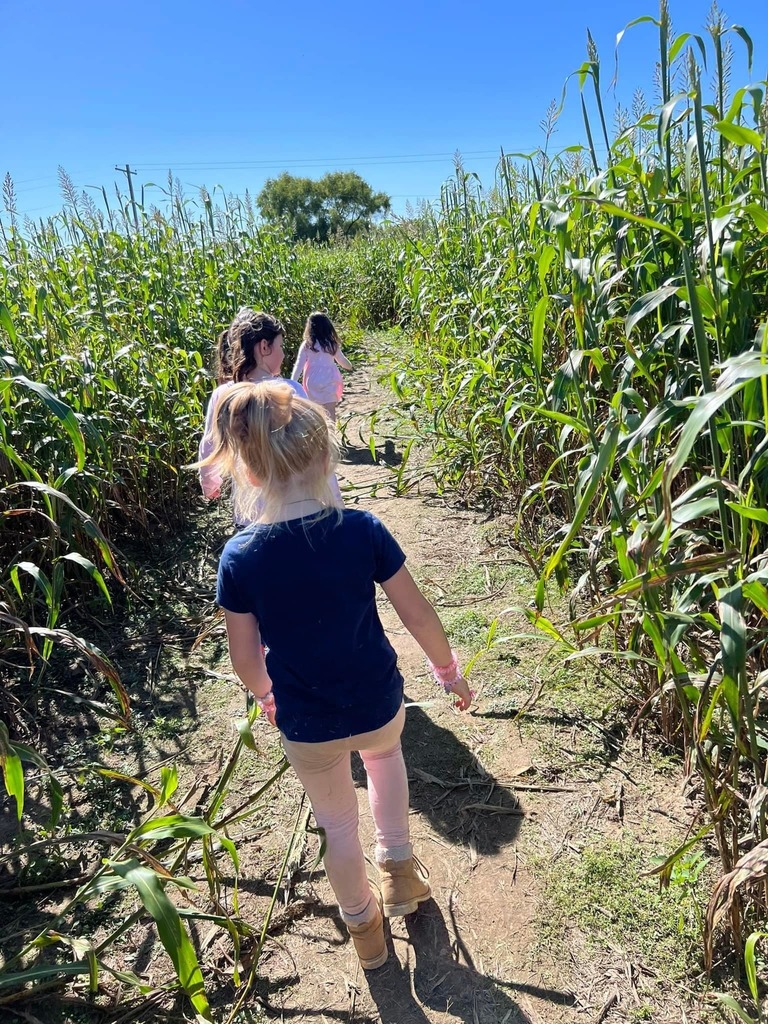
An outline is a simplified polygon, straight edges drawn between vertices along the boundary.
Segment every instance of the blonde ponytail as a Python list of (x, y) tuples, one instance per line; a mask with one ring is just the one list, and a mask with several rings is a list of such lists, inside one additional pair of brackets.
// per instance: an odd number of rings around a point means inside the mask
[(249, 518), (269, 522), (278, 515), (286, 493), (293, 484), (300, 483), (303, 491), (329, 510), (339, 507), (327, 480), (337, 460), (337, 449), (328, 420), (322, 408), (299, 396), (288, 384), (269, 382), (255, 384), (244, 382), (233, 386), (221, 399), (215, 416), (213, 452), (197, 466), (216, 464), (223, 477), (229, 476), (237, 483), (239, 513)]

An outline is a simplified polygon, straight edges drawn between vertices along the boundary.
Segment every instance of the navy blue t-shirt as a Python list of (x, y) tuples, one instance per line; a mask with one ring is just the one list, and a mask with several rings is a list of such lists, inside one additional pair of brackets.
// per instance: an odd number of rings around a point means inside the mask
[(405, 554), (383, 524), (369, 512), (345, 509), (340, 523), (335, 515), (312, 516), (275, 524), (255, 524), (237, 534), (225, 546), (219, 566), (217, 604), (234, 613), (252, 613), (258, 621), (263, 643), (268, 647), (267, 667), (276, 701), (278, 727), (289, 740), (316, 743), (379, 729), (394, 717), (403, 699), (403, 684), (394, 651), (383, 630), (376, 607), (375, 584), (389, 580), (404, 564)]

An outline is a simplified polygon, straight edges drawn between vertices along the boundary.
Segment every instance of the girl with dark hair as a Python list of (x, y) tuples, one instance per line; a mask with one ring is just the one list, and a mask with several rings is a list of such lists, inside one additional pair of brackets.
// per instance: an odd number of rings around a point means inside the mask
[(307, 319), (302, 343), (291, 376), (296, 382), (303, 375), (302, 383), (309, 399), (323, 406), (331, 422), (335, 423), (337, 406), (343, 395), (343, 382), (339, 366), (351, 371), (352, 365), (342, 353), (339, 338), (333, 323), (325, 313), (313, 312)]

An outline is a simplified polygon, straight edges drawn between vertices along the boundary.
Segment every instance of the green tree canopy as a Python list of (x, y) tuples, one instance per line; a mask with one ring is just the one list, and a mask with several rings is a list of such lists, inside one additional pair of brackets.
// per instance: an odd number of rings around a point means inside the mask
[(294, 176), (286, 172), (276, 178), (267, 180), (257, 199), (260, 212), (266, 221), (283, 225), (295, 239), (306, 239), (324, 241), (335, 235), (350, 237), (370, 227), (375, 217), (390, 210), (390, 199), (386, 194), (374, 192), (369, 184), (355, 172), (330, 172), (318, 180)]

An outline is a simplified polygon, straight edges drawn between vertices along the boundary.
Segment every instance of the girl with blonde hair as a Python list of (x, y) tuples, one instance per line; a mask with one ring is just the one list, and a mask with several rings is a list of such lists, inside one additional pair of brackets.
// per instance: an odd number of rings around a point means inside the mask
[[(240, 384), (231, 388), (217, 407), (213, 450), (202, 465), (215, 466), (223, 476), (234, 476), (240, 488), (258, 488), (261, 503), (254, 523), (226, 543), (219, 566), (217, 600), (224, 610), (232, 665), (271, 723), (278, 727), (285, 753), (305, 788), (326, 841), (324, 865), (363, 968), (381, 967), (387, 957), (382, 917), (410, 914), (431, 894), (425, 871), (413, 854), (409, 833), (407, 777), (400, 740), (404, 721), (403, 684), (395, 652), (385, 634), (376, 608), (376, 583), (381, 586), (401, 620), (426, 653), (440, 687), (455, 695), (458, 709), (468, 710), (472, 697), (436, 614), (405, 568), (405, 555), (383, 523), (369, 512), (341, 507), (327, 483), (336, 458), (332, 429), (321, 408), (297, 395), (286, 383)], [(358, 832), (358, 804), (351, 773), (350, 752), (359, 751), (368, 777), (368, 794), (376, 835), (375, 858), (381, 878), (381, 901), (371, 891)]]

